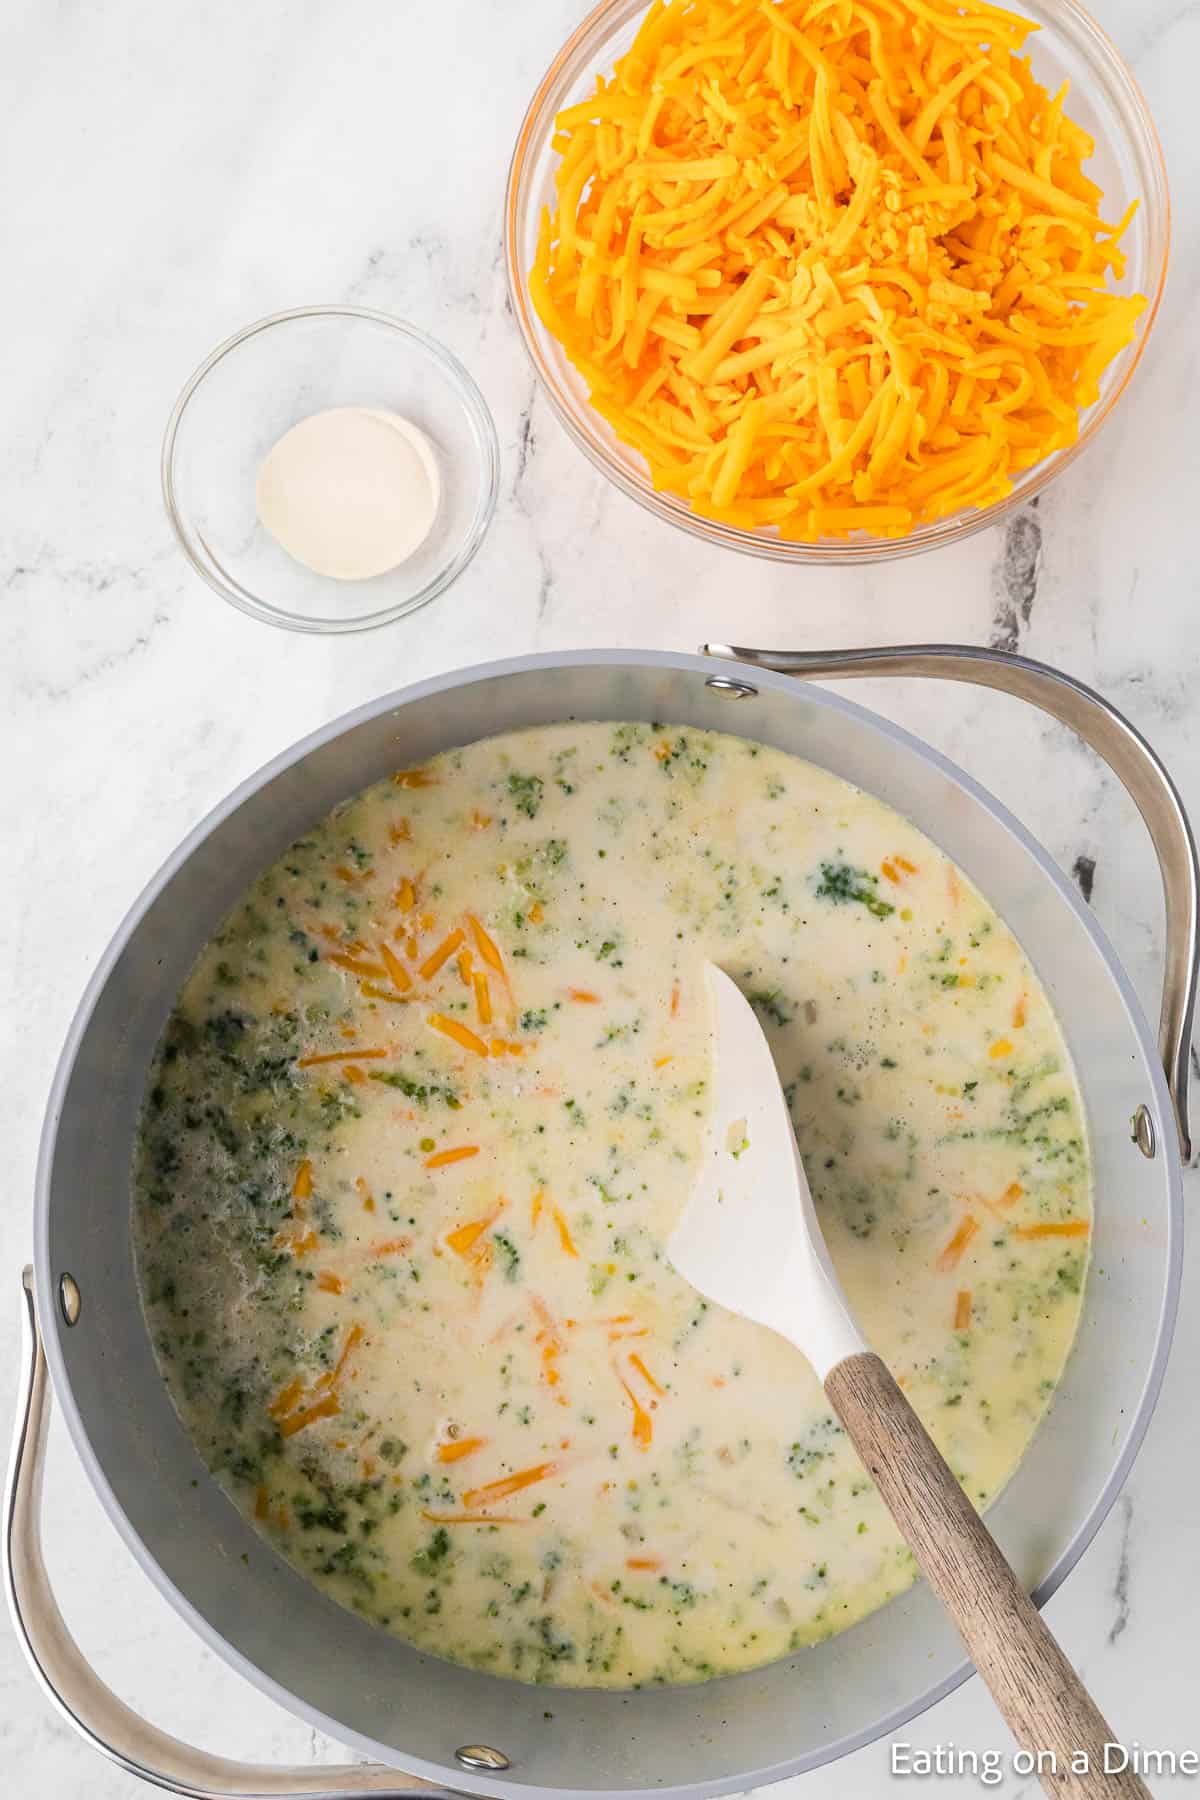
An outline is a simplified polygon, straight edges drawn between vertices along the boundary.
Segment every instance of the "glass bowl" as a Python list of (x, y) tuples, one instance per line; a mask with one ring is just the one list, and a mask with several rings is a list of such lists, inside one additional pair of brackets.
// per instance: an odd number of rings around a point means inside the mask
[[(500, 451), (491, 415), (475, 382), (453, 355), (417, 328), (387, 315), (353, 306), (329, 305), (280, 312), (244, 328), (213, 351), (188, 381), (171, 413), (162, 450), (162, 483), (167, 512), (189, 561), (208, 584), (234, 606), (263, 622), (306, 633), (345, 633), (381, 626), (428, 603), (461, 573), (479, 546), (495, 509)], [(259, 463), (285, 431), (312, 413), (347, 404), (389, 409), (416, 423), (436, 446), (442, 493), (431, 533), (408, 560), (385, 574), (357, 582), (316, 574), (288, 555), (257, 519), (255, 487)]]
[(1116, 291), (1145, 293), (1148, 303), (1133, 341), (1105, 371), (1098, 401), (1083, 415), (1077, 442), (1014, 476), (1011, 495), (983, 509), (968, 509), (914, 529), (901, 539), (860, 534), (805, 543), (783, 539), (772, 529), (746, 530), (699, 516), (682, 498), (655, 489), (641, 455), (621, 442), (604, 419), (590, 406), (585, 382), (539, 319), (529, 296), (526, 274), (533, 263), (542, 208), (551, 203), (557, 155), (550, 146), (557, 112), (593, 93), (596, 74), (608, 74), (634, 38), (648, 0), (602, 0), (561, 48), (532, 98), (517, 139), (509, 173), (505, 220), (506, 267), (512, 307), (529, 356), (558, 417), (577, 446), (618, 488), (659, 517), (710, 543), (790, 564), (853, 564), (887, 560), (954, 543), (1023, 506), (1090, 444), (1127, 386), (1146, 344), (1161, 301), (1168, 257), (1170, 214), (1165, 164), (1154, 124), (1133, 76), (1107, 35), (1075, 0), (1014, 0), (1013, 9), (1040, 26), (1027, 43), (1034, 74), (1052, 92), (1069, 80), (1071, 116), (1093, 136), (1097, 149), (1086, 170), (1105, 192), (1107, 216), (1119, 217), (1135, 195), (1142, 201), (1122, 241), (1128, 268)]

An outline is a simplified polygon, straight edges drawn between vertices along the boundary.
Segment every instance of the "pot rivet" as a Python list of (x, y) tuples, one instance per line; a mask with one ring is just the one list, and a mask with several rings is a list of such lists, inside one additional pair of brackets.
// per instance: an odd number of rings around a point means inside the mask
[(742, 699), (756, 697), (759, 690), (751, 684), (725, 676), (712, 676), (706, 679), (705, 686), (732, 699)]
[(1156, 1133), (1153, 1118), (1147, 1106), (1143, 1102), (1136, 1110), (1131, 1121), (1131, 1139), (1146, 1159), (1153, 1159), (1156, 1154)]
[(466, 1770), (496, 1771), (506, 1771), (510, 1766), (510, 1760), (503, 1752), (488, 1746), (478, 1745), (463, 1746), (455, 1751), (455, 1760)]
[(82, 1304), (79, 1287), (71, 1274), (65, 1273), (60, 1276), (58, 1292), (60, 1307), (65, 1323), (69, 1326), (74, 1326), (79, 1318)]

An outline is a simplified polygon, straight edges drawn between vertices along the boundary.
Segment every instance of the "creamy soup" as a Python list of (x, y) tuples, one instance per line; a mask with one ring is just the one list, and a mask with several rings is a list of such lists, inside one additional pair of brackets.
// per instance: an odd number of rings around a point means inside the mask
[(390, 777), (332, 813), (266, 872), (202, 955), (171, 1016), (150, 1079), (135, 1170), (135, 1232), (144, 1306), (164, 1377), (187, 1429), (232, 1500), (285, 1558), (341, 1603), (429, 1651), (520, 1680), (613, 1686), (690, 1681), (766, 1662), (846, 1627), (910, 1584), (914, 1565), (800, 1353), (770, 1333), (705, 1303), (666, 1263), (663, 1246), (696, 1173), (709, 1101), (711, 1049), (703, 961), (713, 959), (741, 984), (769, 1033), (832, 1256), (861, 1320), (977, 1505), (989, 1502), (1020, 1458), (1062, 1372), (1079, 1316), (1088, 1258), (1090, 1179), (1081, 1104), (1060, 1029), (1018, 942), (961, 873), (896, 811), (799, 759), (731, 737), (645, 724), (564, 724), (486, 740)]

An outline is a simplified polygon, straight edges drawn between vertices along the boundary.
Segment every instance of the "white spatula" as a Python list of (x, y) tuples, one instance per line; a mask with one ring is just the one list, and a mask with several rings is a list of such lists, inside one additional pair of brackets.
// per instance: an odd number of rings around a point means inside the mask
[(716, 1038), (715, 1096), (701, 1177), (667, 1249), (674, 1267), (707, 1298), (781, 1334), (803, 1352), (928, 1581), (950, 1616), (1022, 1750), (1042, 1754), (1041, 1783), (1054, 1796), (1146, 1798), (1150, 1792), (1135, 1773), (1105, 1773), (1105, 1746), (1118, 1742), (884, 1363), (869, 1348), (849, 1308), (820, 1229), (769, 1044), (750, 1005), (727, 974), (708, 965)]

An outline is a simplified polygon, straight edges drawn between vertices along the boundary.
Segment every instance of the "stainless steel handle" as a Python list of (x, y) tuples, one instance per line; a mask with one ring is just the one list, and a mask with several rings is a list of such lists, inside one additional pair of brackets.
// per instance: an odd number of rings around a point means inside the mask
[(1188, 1099), (1189, 1061), (1197, 989), (1198, 911), (1200, 876), (1195, 839), (1180, 794), (1162, 762), (1144, 738), (1120, 712), (1091, 688), (1049, 665), (1007, 652), (957, 645), (917, 645), (858, 650), (813, 652), (758, 649), (720, 644), (704, 644), (701, 653), (806, 678), (904, 675), (962, 682), (993, 688), (1025, 700), (1074, 730), (1107, 763), (1131, 795), (1147, 827), (1156, 853), (1165, 895), (1166, 943), (1159, 1044), (1185, 1165), (1191, 1154)]
[(149, 1724), (117, 1698), (98, 1677), (67, 1630), (50, 1585), (41, 1550), (40, 1507), (49, 1402), (48, 1372), (35, 1307), (32, 1268), (23, 1272), (23, 1370), (5, 1498), (2, 1556), (5, 1592), (16, 1635), (37, 1680), (62, 1717), (94, 1748), (145, 1782), (192, 1800), (266, 1800), (270, 1797), (305, 1797), (309, 1800), (355, 1800), (365, 1794), (397, 1800), (418, 1792), (434, 1800), (450, 1800), (450, 1791), (380, 1765), (262, 1768), (225, 1759), (193, 1748)]

